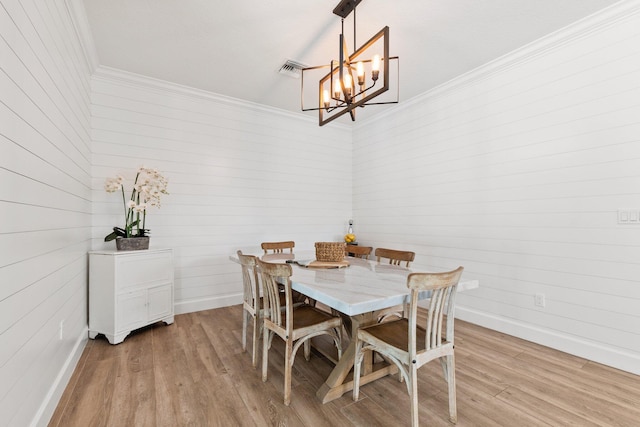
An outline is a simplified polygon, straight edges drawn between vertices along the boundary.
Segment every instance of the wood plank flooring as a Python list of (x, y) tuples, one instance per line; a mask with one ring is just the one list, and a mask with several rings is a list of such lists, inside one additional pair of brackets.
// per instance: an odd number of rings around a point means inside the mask
[[(290, 407), (283, 406), (283, 341), (275, 339), (269, 358), (269, 381), (262, 383), (260, 369), (252, 369), (250, 352), (243, 353), (241, 347), (241, 306), (228, 307), (176, 316), (174, 325), (159, 323), (135, 332), (118, 345), (112, 346), (102, 336), (89, 342), (49, 424), (53, 427), (104, 426), (410, 426), (409, 400), (404, 383), (398, 382), (397, 377), (387, 377), (362, 387), (359, 402), (352, 402), (351, 392), (323, 406), (314, 394), (331, 370), (330, 362), (314, 353), (307, 363), (300, 351), (293, 369), (292, 400)], [(640, 377), (468, 323), (456, 320), (456, 343), (458, 426), (640, 426)], [(436, 361), (419, 370), (420, 423), (425, 426), (451, 426), (447, 419), (447, 393), (440, 365)]]

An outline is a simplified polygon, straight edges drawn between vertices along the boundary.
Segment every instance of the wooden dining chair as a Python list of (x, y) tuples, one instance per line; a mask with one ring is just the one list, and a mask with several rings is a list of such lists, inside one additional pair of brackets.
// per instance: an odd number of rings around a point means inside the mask
[[(405, 251), (382, 248), (377, 248), (374, 255), (375, 255), (378, 263), (380, 263), (383, 258), (389, 260), (389, 264), (394, 265), (402, 266), (402, 262), (406, 262), (404, 266), (408, 268), (410, 264), (415, 258), (415, 253), (410, 251)], [(396, 316), (401, 318), (405, 317), (408, 307), (406, 303), (402, 307), (390, 308), (378, 314), (378, 322), (383, 321), (392, 316)]]
[(355, 245), (346, 245), (345, 252), (346, 255), (364, 259), (368, 259), (373, 249), (372, 247), (363, 246)]
[[(281, 242), (262, 242), (261, 247), (263, 250), (265, 255), (272, 254), (283, 254), (288, 248), (290, 254), (293, 254), (293, 249), (295, 246), (295, 241), (283, 241)], [(313, 305), (315, 304), (315, 302), (299, 292), (293, 291), (294, 299), (297, 303), (307, 302)]]
[(396, 265), (403, 265), (400, 263), (405, 262), (405, 267), (409, 267), (410, 263), (414, 261), (415, 257), (415, 253), (410, 251), (404, 251), (391, 249), (381, 248), (377, 248), (374, 255), (376, 256), (377, 262), (381, 262), (382, 258), (389, 260), (389, 264)]
[[(449, 417), (454, 424), (457, 420), (454, 347), (454, 317), (456, 290), (463, 268), (459, 266), (456, 270), (440, 273), (411, 273), (407, 279), (407, 286), (410, 290), (410, 302), (408, 319), (403, 318), (358, 329), (355, 337), (356, 341), (354, 367), (353, 400), (358, 401), (361, 365), (365, 351), (375, 351), (396, 365), (406, 383), (411, 400), (411, 421), (413, 427), (418, 427), (418, 388), (417, 371), (420, 367), (433, 360), (440, 359), (445, 379), (448, 385)], [(424, 327), (418, 325), (417, 315), (419, 292), (431, 291), (431, 297)]]
[(289, 253), (293, 253), (293, 249), (295, 246), (295, 241), (284, 241), (282, 242), (265, 242), (261, 243), (261, 247), (264, 251), (264, 254), (273, 253), (284, 253), (285, 249), (289, 249)]
[[(253, 321), (252, 346), (252, 364), (255, 369), (257, 363), (258, 343), (263, 331), (263, 324), (264, 304), (262, 296), (256, 257), (252, 255), (245, 255), (238, 249), (237, 254), (242, 269), (243, 285), (243, 313), (242, 336), (242, 349), (246, 353), (248, 324), (250, 319)], [(280, 291), (280, 301), (283, 306), (285, 302), (284, 293)]]
[(243, 285), (243, 311), (242, 334), (242, 349), (246, 352), (247, 332), (249, 319), (253, 320), (253, 330), (252, 339), (253, 343), (252, 352), (252, 364), (255, 369), (257, 362), (257, 345), (262, 332), (263, 310), (263, 305), (260, 291), (259, 276), (257, 269), (257, 257), (250, 255), (245, 255), (238, 249), (237, 254), (242, 269)]
[[(288, 264), (272, 264), (258, 260), (258, 264), (261, 274), (265, 299), (265, 310), (263, 340), (262, 381), (267, 382), (268, 353), (272, 340), (275, 335), (279, 336), (285, 343), (284, 405), (289, 405), (291, 398), (291, 382), (292, 368), (296, 354), (300, 346), (304, 345), (304, 356), (307, 362), (310, 358), (310, 339), (320, 335), (329, 335), (333, 340), (337, 348), (338, 360), (342, 355), (341, 324), (341, 318), (328, 313), (308, 304), (299, 305), (294, 307), (291, 285), (292, 267)], [(284, 285), (285, 299), (285, 307), (281, 305), (278, 282)]]

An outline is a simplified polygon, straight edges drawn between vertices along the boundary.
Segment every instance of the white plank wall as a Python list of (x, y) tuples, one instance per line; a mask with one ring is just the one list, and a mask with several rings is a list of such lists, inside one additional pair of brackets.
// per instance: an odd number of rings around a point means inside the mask
[(133, 180), (135, 171), (141, 164), (159, 169), (169, 180), (169, 195), (163, 198), (162, 207), (147, 213), (147, 226), (151, 231), (151, 247), (170, 247), (174, 249), (176, 287), (175, 294), (176, 312), (180, 313), (241, 303), (242, 286), (239, 267), (227, 259), (238, 249), (255, 253), (262, 241), (295, 240), (296, 248), (312, 250), (314, 241), (342, 239), (351, 213), (351, 128), (344, 126), (317, 127), (317, 119), (276, 111), (176, 85), (101, 67), (92, 78), (93, 185), (94, 215), (93, 248), (114, 248), (114, 242), (105, 243), (101, 240), (115, 226), (121, 226), (123, 211), (121, 197), (103, 190), (104, 178), (121, 174)]
[[(640, 356), (640, 225), (617, 224), (617, 209), (640, 208), (640, 20), (638, 2), (630, 2), (550, 36), (408, 102), (369, 123), (362, 123), (354, 130), (353, 205), (358, 240), (363, 244), (416, 251), (416, 260), (447, 270), (463, 264), (470, 275), (480, 279), (480, 289), (460, 295), (458, 317), (639, 374)], [(535, 294), (545, 295), (546, 307), (534, 305)]]
[[(175, 255), (176, 313), (231, 305), (241, 302), (240, 269), (227, 258), (238, 249), (254, 253), (262, 241), (295, 239), (297, 248), (311, 251), (316, 240), (340, 240), (353, 216), (360, 244), (415, 250), (418, 262), (445, 269), (462, 265), (482, 282), (480, 289), (460, 295), (458, 315), (464, 319), (640, 374), (640, 225), (617, 224), (618, 209), (640, 209), (640, 13), (637, 1), (623, 2), (607, 11), (548, 37), (377, 116), (375, 120), (318, 127), (315, 120), (108, 68), (97, 69), (81, 0), (0, 0), (0, 307), (0, 425), (46, 425), (87, 338), (87, 250), (115, 247), (101, 240), (115, 226), (121, 226), (122, 206), (118, 196), (103, 191), (104, 179), (121, 173), (131, 178), (140, 165), (158, 168), (169, 178), (169, 194), (147, 218), (152, 247), (172, 247)], [(534, 305), (535, 294), (544, 294), (546, 307)]]
[(86, 322), (87, 252), (91, 242), (90, 62), (83, 52), (82, 45), (72, 19), (72, 4), (62, 0), (1, 0), (0, 5), (0, 234), (0, 425), (21, 426), (47, 422), (53, 410), (86, 340)]

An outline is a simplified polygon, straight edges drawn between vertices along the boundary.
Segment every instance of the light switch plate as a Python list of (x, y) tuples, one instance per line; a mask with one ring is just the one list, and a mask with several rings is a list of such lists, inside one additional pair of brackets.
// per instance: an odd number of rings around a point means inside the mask
[(636, 224), (640, 225), (640, 209), (618, 209), (617, 214), (618, 212), (618, 224)]

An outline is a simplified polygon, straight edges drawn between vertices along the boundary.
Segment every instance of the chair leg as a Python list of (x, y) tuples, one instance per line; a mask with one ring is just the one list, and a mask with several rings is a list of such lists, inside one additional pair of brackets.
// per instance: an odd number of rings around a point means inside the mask
[(311, 339), (306, 339), (303, 344), (304, 352), (304, 356), (306, 361), (310, 361), (311, 345)]
[[(256, 316), (257, 317), (253, 317), (253, 337), (252, 360), (252, 364), (255, 369), (257, 365), (257, 348), (259, 341), (259, 337), (261, 329), (259, 322), (260, 319)], [(244, 334), (243, 337), (244, 339)]]
[(269, 344), (269, 332), (265, 327), (263, 334), (263, 344), (262, 367), (262, 377), (263, 383), (267, 381), (268, 356)]
[(243, 314), (242, 333), (242, 346), (243, 352), (246, 352), (246, 346), (247, 342), (246, 337), (247, 333), (248, 313), (246, 310), (243, 310)]
[(442, 357), (439, 359), (443, 373), (443, 376), (446, 382), (448, 379), (448, 372), (447, 359), (446, 357)]
[(284, 387), (284, 405), (289, 406), (291, 398), (291, 386), (292, 366), (293, 362), (292, 358), (292, 354), (293, 342), (290, 340), (286, 340), (285, 345), (285, 364)]
[(449, 416), (452, 423), (457, 423), (457, 410), (456, 395), (455, 372), (455, 358), (453, 354), (446, 357), (447, 363), (447, 370), (448, 374), (447, 378), (448, 386), (449, 410)]
[(419, 423), (419, 413), (417, 381), (417, 368), (414, 363), (409, 368), (409, 378), (410, 384), (409, 384), (411, 404), (411, 423), (412, 427), (418, 427)]

